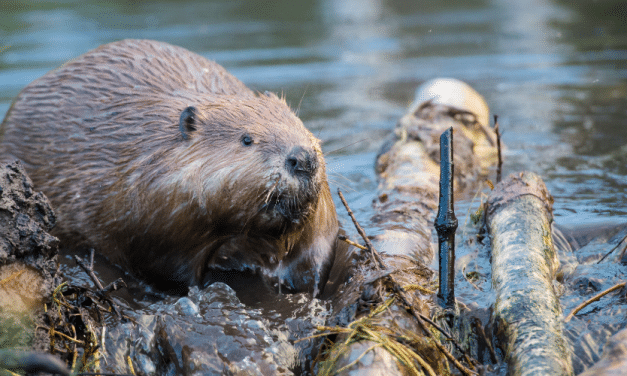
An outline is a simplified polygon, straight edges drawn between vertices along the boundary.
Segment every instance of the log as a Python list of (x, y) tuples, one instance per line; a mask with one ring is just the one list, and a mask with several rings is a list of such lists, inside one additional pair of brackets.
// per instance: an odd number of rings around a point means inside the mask
[(451, 127), (455, 135), (453, 162), (455, 166), (453, 183), (456, 195), (462, 196), (476, 189), (477, 184), (497, 161), (496, 136), (493, 130), (487, 126), (489, 109), (482, 96), (465, 83), (458, 80), (445, 78), (431, 80), (417, 89), (415, 101), (398, 123), (396, 128), (383, 145), (376, 159), (376, 170), (379, 180), (378, 199), (375, 203), (376, 214), (371, 221), (382, 230), (373, 240), (378, 250), (389, 255), (410, 255), (429, 266), (434, 258), (434, 250), (430, 244), (433, 221), (438, 204), (440, 168), (440, 135)]
[(492, 243), (492, 281), (496, 296), (494, 307), (494, 318), (497, 334), (509, 365), (509, 375), (573, 375), (569, 348), (563, 334), (562, 310), (553, 287), (553, 282), (559, 263), (552, 241), (551, 230), (553, 200), (540, 177), (533, 173), (523, 172), (511, 175), (497, 186), (488, 198), (486, 218)]
[[(450, 79), (437, 79), (427, 83), (417, 90), (416, 101), (399, 121), (394, 131), (387, 139), (377, 157), (376, 170), (379, 179), (378, 198), (374, 205), (376, 214), (371, 221), (377, 229), (377, 235), (372, 238), (372, 244), (381, 253), (387, 271), (374, 271), (367, 265), (356, 271), (338, 303), (334, 303), (335, 317), (330, 320), (330, 325), (344, 326), (370, 312), (371, 307), (363, 307), (358, 303), (378, 300), (377, 291), (385, 290), (388, 283), (378, 284), (386, 279), (373, 277), (377, 275), (390, 275), (403, 286), (423, 284), (434, 274), (430, 267), (435, 255), (431, 240), (438, 199), (440, 167), (440, 134), (452, 127), (456, 135), (453, 157), (455, 167), (454, 186), (458, 194), (469, 188), (474, 189), (478, 177), (485, 174), (489, 166), (496, 161), (496, 145), (493, 131), (487, 127), (487, 107), (482, 97), (465, 83)], [(387, 354), (386, 347), (370, 341), (357, 341), (344, 348), (332, 370), (331, 374), (390, 375), (413, 374), (406, 361), (401, 364)], [(399, 327), (423, 337), (415, 339), (426, 364), (414, 365), (427, 374), (445, 374), (449, 367), (463, 368), (461, 365), (445, 365), (446, 358), (414, 317), (408, 313), (403, 304), (396, 303), (376, 318), (391, 323), (383, 327)], [(412, 292), (414, 311), (425, 316), (429, 315), (430, 296)], [(346, 340), (348, 336), (338, 336), (336, 344)], [(374, 366), (375, 360), (381, 360), (381, 364)], [(463, 370), (466, 375), (473, 371)]]

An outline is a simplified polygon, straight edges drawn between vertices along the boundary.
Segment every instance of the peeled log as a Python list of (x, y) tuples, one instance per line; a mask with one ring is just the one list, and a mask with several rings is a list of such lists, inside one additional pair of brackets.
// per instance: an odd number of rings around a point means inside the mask
[(561, 307), (553, 287), (554, 276), (559, 264), (551, 238), (552, 198), (540, 177), (533, 173), (523, 172), (518, 174), (513, 174), (497, 185), (489, 197), (486, 218), (492, 242), (492, 281), (496, 296), (494, 315), (499, 338), (508, 362), (510, 375), (572, 375), (573, 371), (567, 343), (563, 335), (563, 323)]
[[(377, 157), (376, 168), (379, 183), (378, 198), (374, 205), (376, 213), (371, 222), (380, 231), (371, 241), (384, 259), (388, 272), (374, 272), (365, 268), (356, 272), (343, 294), (339, 304), (334, 304), (335, 317), (330, 320), (331, 325), (345, 326), (357, 316), (357, 302), (368, 299), (374, 275), (394, 271), (394, 277), (402, 286), (425, 283), (433, 273), (429, 268), (435, 255), (431, 245), (433, 221), (438, 205), (440, 166), (440, 134), (452, 127), (455, 133), (453, 157), (455, 166), (454, 186), (458, 194), (475, 187), (478, 177), (486, 174), (489, 167), (495, 163), (496, 149), (494, 132), (487, 124), (488, 108), (483, 98), (465, 83), (452, 79), (436, 79), (426, 83), (417, 90), (416, 101), (399, 121), (396, 128), (386, 141)], [(372, 348), (360, 359), (365, 349), (371, 348), (374, 343), (369, 341), (352, 343), (336, 364), (333, 372), (338, 375), (399, 375), (410, 374), (410, 370), (390, 356), (382, 346)], [(423, 337), (425, 344), (417, 346), (435, 375), (446, 374), (448, 366), (443, 356), (428, 337)], [(391, 306), (390, 310), (396, 312), (389, 326), (399, 326), (418, 334), (424, 333), (415, 320), (402, 306)], [(416, 311), (429, 316), (428, 298), (416, 293), (413, 305)], [(384, 319), (390, 319), (388, 310), (379, 315)]]
[(372, 241), (381, 253), (414, 257), (429, 266), (435, 255), (430, 243), (434, 216), (438, 206), (440, 170), (440, 135), (451, 127), (455, 135), (452, 155), (455, 168), (453, 179), (456, 194), (463, 194), (476, 189), (477, 184), (495, 163), (497, 154), (495, 132), (487, 125), (489, 109), (482, 96), (465, 83), (455, 79), (439, 78), (427, 82), (416, 90), (416, 100), (397, 124), (396, 128), (383, 145), (376, 160), (376, 170), (379, 182), (378, 199), (374, 204), (376, 214), (371, 220), (381, 231)]

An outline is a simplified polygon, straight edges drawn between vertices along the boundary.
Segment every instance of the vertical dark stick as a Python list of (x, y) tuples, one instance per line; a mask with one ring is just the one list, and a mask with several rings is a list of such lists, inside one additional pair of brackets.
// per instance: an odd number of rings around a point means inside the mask
[(452, 154), (453, 136), (453, 129), (449, 128), (447, 131), (443, 132), (440, 138), (440, 152), (441, 158), (440, 167), (441, 171), (440, 176), (440, 188), (438, 213), (436, 217), (434, 225), (438, 234), (439, 250), (439, 289), (438, 296), (448, 309), (453, 309), (455, 306), (454, 283), (455, 245), (455, 234), (458, 224), (454, 211), (453, 186), (454, 167)]
[(498, 121), (498, 116), (494, 114), (494, 121), (495, 125), (494, 127), (497, 139), (497, 149), (498, 157), (497, 174), (496, 183), (499, 183), (501, 181), (502, 165), (501, 144), (501, 136)]

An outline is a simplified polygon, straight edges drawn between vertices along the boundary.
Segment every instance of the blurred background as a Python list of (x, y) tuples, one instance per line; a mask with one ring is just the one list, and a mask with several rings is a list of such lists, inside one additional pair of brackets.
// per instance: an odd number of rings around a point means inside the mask
[[(372, 167), (379, 145), (411, 102), (416, 86), (433, 77), (452, 77), (464, 80), (484, 95), (493, 113), (498, 114), (506, 146), (504, 174), (526, 169), (540, 173), (555, 198), (556, 221), (563, 224), (624, 221), (627, 210), (627, 5), (624, 0), (543, 0), (513, 1), (501, 0), (403, 1), (399, 0), (159, 1), (4, 1), (0, 6), (0, 115), (4, 116), (14, 98), (24, 86), (64, 62), (102, 44), (125, 38), (150, 38), (179, 45), (218, 62), (253, 89), (283, 93), (292, 107), (297, 108), (306, 126), (323, 141), (333, 190), (342, 188), (361, 220), (367, 224), (377, 185)], [(455, 204), (464, 209), (470, 200), (461, 200)]]

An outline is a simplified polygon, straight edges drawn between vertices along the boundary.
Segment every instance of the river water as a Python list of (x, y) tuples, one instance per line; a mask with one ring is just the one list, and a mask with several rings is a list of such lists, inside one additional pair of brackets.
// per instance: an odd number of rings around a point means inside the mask
[[(450, 1), (446, 2), (386, 0), (172, 1), (67, 1), (3, 1), (0, 7), (0, 116), (6, 114), (11, 102), (24, 86), (62, 63), (104, 43), (126, 38), (143, 38), (160, 40), (181, 46), (218, 62), (254, 90), (280, 92), (297, 111), (307, 127), (323, 141), (332, 191), (341, 187), (358, 218), (374, 236), (375, 228), (368, 228), (377, 187), (373, 167), (377, 149), (413, 99), (414, 88), (433, 77), (452, 77), (464, 80), (485, 96), (493, 114), (498, 114), (504, 142), (504, 174), (525, 170), (535, 171), (543, 178), (555, 200), (556, 223), (569, 227), (626, 222), (627, 182), (627, 3), (619, 0), (533, 0), (516, 2), (504, 0)], [(471, 204), (470, 196), (457, 201), (460, 220)], [(352, 234), (347, 216), (339, 209), (346, 230)]]

